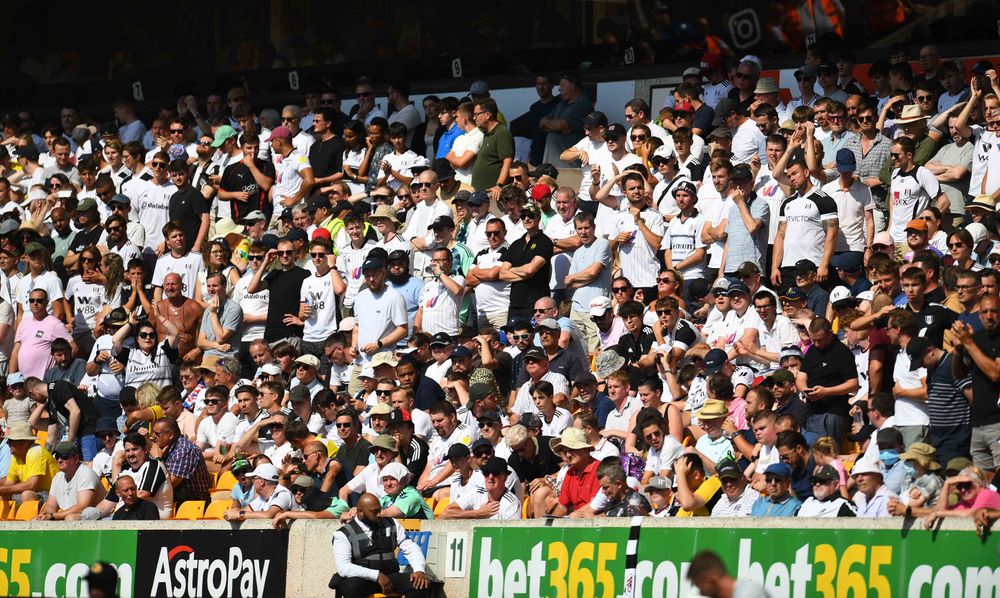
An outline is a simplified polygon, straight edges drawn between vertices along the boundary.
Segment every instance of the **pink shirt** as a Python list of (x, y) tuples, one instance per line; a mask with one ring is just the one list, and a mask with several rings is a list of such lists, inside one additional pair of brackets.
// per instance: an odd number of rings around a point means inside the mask
[(985, 487), (979, 491), (971, 505), (964, 501), (956, 503), (951, 510), (964, 510), (984, 508), (1000, 509), (1000, 494)]
[(49, 315), (40, 321), (36, 319), (29, 313), (23, 317), (15, 336), (15, 342), (20, 342), (20, 348), (18, 354), (18, 371), (27, 377), (32, 376), (41, 379), (47, 370), (54, 366), (54, 360), (51, 354), (51, 347), (54, 340), (60, 337), (71, 341), (71, 336), (62, 322), (54, 316)]
[(729, 415), (738, 430), (744, 430), (748, 429), (748, 423), (746, 417), (746, 401), (741, 397), (737, 397), (729, 401)]

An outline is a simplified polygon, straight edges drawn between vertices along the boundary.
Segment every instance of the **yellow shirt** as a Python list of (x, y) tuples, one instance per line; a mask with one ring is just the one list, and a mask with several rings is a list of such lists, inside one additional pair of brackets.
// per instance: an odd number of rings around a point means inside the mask
[(705, 503), (702, 507), (692, 512), (682, 509), (677, 512), (676, 517), (705, 517), (710, 516), (710, 510), (713, 505), (713, 499), (717, 494), (721, 492), (721, 482), (717, 477), (713, 476), (704, 480), (700, 487), (693, 493), (700, 497)]
[(49, 491), (53, 477), (59, 472), (58, 467), (54, 458), (50, 452), (40, 445), (35, 445), (29, 449), (24, 460), (20, 460), (13, 456), (7, 477), (8, 481), (12, 483), (23, 483), (36, 476), (41, 476), (41, 483), (38, 487), (37, 491)]

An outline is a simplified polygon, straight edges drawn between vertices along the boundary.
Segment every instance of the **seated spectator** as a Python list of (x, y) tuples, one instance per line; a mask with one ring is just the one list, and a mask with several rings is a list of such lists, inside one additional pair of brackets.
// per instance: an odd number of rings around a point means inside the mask
[(11, 425), (6, 437), (11, 453), (11, 463), (5, 479), (0, 482), (0, 498), (6, 500), (11, 499), (22, 503), (37, 500), (50, 490), (52, 481), (58, 471), (58, 466), (53, 456), (44, 446), (36, 445), (37, 440), (27, 422), (18, 422)]
[[(925, 525), (929, 530), (938, 519), (945, 517), (971, 517), (976, 510), (983, 509), (991, 510), (1000, 509), (1000, 495), (989, 487), (984, 472), (976, 467), (967, 467), (956, 475), (949, 477), (945, 482), (933, 510), (925, 516)], [(951, 500), (953, 495), (957, 499), (953, 504)]]
[(757, 499), (751, 510), (751, 517), (794, 517), (803, 503), (790, 493), (792, 470), (790, 466), (784, 463), (771, 464), (764, 472), (768, 494)]
[(277, 468), (271, 463), (262, 463), (246, 476), (252, 478), (256, 497), (250, 502), (249, 509), (228, 509), (224, 515), (224, 520), (241, 522), (247, 519), (272, 519), (279, 513), (291, 510), (293, 506), (293, 498), (291, 492), (279, 483), (279, 476)]
[[(174, 489), (163, 461), (150, 457), (151, 444), (143, 433), (128, 433), (123, 442), (123, 450), (116, 458), (113, 464), (113, 476), (116, 480), (123, 475), (131, 476), (135, 480), (138, 498), (152, 502), (159, 510), (161, 519), (166, 519), (172, 516), (174, 501)], [(120, 498), (112, 491), (105, 499), (113, 501), (115, 505), (120, 505)], [(99, 507), (104, 511), (108, 506), (102, 503)]]
[(726, 458), (733, 458), (734, 452), (732, 442), (723, 429), (723, 424), (729, 415), (729, 410), (724, 401), (716, 399), (708, 399), (704, 404), (702, 408), (695, 413), (702, 428), (706, 432), (696, 442), (695, 449), (701, 456), (706, 469), (710, 472), (714, 472), (716, 463)]
[(253, 469), (249, 461), (245, 459), (238, 459), (233, 462), (230, 470), (237, 482), (233, 487), (230, 494), (232, 502), (231, 509), (246, 509), (256, 496), (253, 483), (253, 479), (247, 476)]
[(363, 470), (348, 481), (346, 485), (340, 488), (338, 495), (341, 500), (348, 501), (350, 494), (355, 492), (358, 496), (363, 493), (371, 493), (381, 498), (385, 493), (381, 483), (382, 476), (381, 472), (388, 464), (395, 461), (398, 456), (397, 440), (387, 434), (380, 434), (373, 439), (372, 447), (373, 462), (369, 463)]
[(811, 478), (813, 495), (804, 501), (797, 515), (799, 517), (856, 517), (855, 505), (840, 495), (841, 474), (832, 465), (826, 464), (818, 467)]
[(617, 463), (611, 466), (601, 465), (598, 472), (598, 480), (608, 502), (604, 512), (604, 517), (622, 517), (645, 516), (650, 513), (651, 507), (646, 497), (629, 487), (627, 483), (625, 470)]
[(891, 515), (888, 509), (889, 500), (894, 497), (883, 482), (883, 474), (878, 462), (870, 461), (866, 459), (859, 459), (850, 472), (857, 484), (858, 491), (854, 495), (853, 500), (857, 508), (857, 517), (887, 517)]
[(671, 435), (666, 432), (666, 421), (659, 414), (643, 421), (641, 433), (643, 439), (649, 448), (646, 455), (645, 466), (641, 482), (646, 485), (652, 477), (657, 476), (671, 477), (674, 463), (684, 452), (683, 446)]
[(115, 492), (121, 500), (121, 505), (112, 516), (113, 521), (130, 521), (149, 520), (154, 521), (160, 519), (160, 512), (156, 505), (139, 497), (136, 482), (130, 475), (122, 475), (117, 480), (115, 486)]
[(717, 476), (708, 477), (702, 459), (697, 453), (686, 453), (674, 463), (676, 489), (674, 496), (674, 503), (671, 508), (676, 517), (708, 517), (722, 495), (721, 482)]
[(200, 450), (188, 439), (181, 436), (177, 421), (169, 417), (155, 421), (149, 435), (156, 445), (169, 475), (169, 481), (174, 490), (174, 500), (179, 503), (191, 500), (208, 500), (211, 483), (208, 471)]
[(710, 512), (713, 517), (745, 517), (750, 515), (752, 507), (761, 496), (759, 492), (751, 486), (735, 461), (730, 458), (721, 462), (716, 469), (717, 475), (721, 483), (723, 494)]
[(410, 474), (406, 467), (400, 463), (393, 461), (384, 466), (380, 472), (382, 486), (384, 490), (384, 494), (380, 501), (382, 506), (381, 517), (386, 517), (404, 519), (434, 519), (433, 511), (417, 490), (408, 484)]
[(937, 473), (942, 469), (936, 459), (937, 453), (932, 445), (917, 442), (911, 445), (909, 449), (899, 456), (901, 461), (913, 471), (913, 478), (900, 494), (898, 500), (890, 500), (889, 511), (894, 515), (907, 515), (914, 509), (933, 508), (937, 501), (943, 486), (944, 479)]
[(479, 468), (485, 479), (485, 487), (476, 487), (473, 491), (463, 493), (459, 499), (450, 503), (441, 518), (506, 520), (521, 519), (521, 503), (515, 495), (507, 489), (507, 479), (510, 474), (507, 462), (503, 459), (494, 456), (487, 459)]
[(670, 479), (663, 476), (654, 476), (643, 489), (650, 504), (651, 510), (648, 516), (657, 517), (665, 517), (670, 516), (670, 509), (672, 501), (672, 483)]
[(103, 445), (93, 460), (91, 466), (96, 473), (110, 483), (112, 479), (113, 458), (123, 450), (123, 445), (119, 440), (119, 431), (114, 417), (102, 417), (97, 420), (95, 435)]
[(42, 521), (96, 519), (99, 513), (96, 509), (85, 510), (96, 505), (103, 496), (104, 490), (97, 475), (90, 467), (83, 464), (79, 448), (74, 442), (63, 441), (56, 446), (53, 452), (59, 471), (53, 478), (48, 497), (42, 506), (36, 519)]
[(223, 385), (215, 385), (205, 390), (204, 413), (197, 428), (197, 445), (200, 449), (210, 470), (217, 471), (232, 460), (235, 452), (230, 452), (229, 447), (238, 440), (235, 436), (235, 430), (238, 423), (238, 418), (228, 410), (229, 398), (229, 391)]
[(597, 469), (600, 463), (591, 456), (592, 447), (587, 441), (581, 430), (574, 428), (567, 428), (558, 439), (554, 438), (549, 441), (552, 451), (562, 457), (563, 461), (569, 468), (557, 497), (553, 496), (546, 498), (546, 515), (565, 516), (588, 505), (601, 487), (597, 477)]

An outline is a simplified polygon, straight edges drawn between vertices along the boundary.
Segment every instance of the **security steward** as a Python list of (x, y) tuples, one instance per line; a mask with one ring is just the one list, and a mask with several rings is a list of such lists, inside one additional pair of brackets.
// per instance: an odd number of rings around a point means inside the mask
[[(406, 536), (402, 525), (393, 518), (380, 517), (381, 506), (378, 497), (366, 492), (359, 499), (356, 509), (356, 516), (335, 532), (333, 538), (333, 550), (337, 573), (333, 575), (328, 587), (336, 590), (338, 595), (348, 598), (369, 596), (374, 593), (402, 593), (408, 598), (426, 598), (429, 594), (430, 583), (424, 572), (425, 560), (420, 548)], [(401, 550), (413, 568), (413, 574), (401, 573), (395, 554), (396, 547)]]

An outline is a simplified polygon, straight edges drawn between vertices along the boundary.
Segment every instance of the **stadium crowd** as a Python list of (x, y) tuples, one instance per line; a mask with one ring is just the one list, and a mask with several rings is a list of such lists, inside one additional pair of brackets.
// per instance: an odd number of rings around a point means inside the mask
[(345, 115), (336, 89), (307, 90), (302, 105), (259, 109), (243, 87), (201, 100), (185, 95), (145, 125), (129, 100), (90, 117), (67, 105), (56, 123), (37, 129), (28, 111), (6, 117), (0, 155), (0, 367), (4, 371), (0, 499), (41, 502), (39, 520), (169, 518), (182, 503), (223, 499), (226, 520), (355, 518), (359, 496), (375, 495), (383, 517), (507, 519), (526, 517), (712, 516), (917, 517), (975, 516), (985, 526), (1000, 513), (993, 476), (1000, 465), (1000, 238), (995, 207), (1000, 191), (1000, 82), (991, 63), (944, 59), (935, 46), (924, 46), (916, 73), (897, 48), (862, 74), (851, 52), (808, 53), (788, 102), (754, 55), (738, 60), (710, 53), (686, 71), (663, 110), (636, 98), (611, 115), (596, 111), (578, 73), (536, 77), (537, 102), (510, 123), (481, 80), (463, 98), (428, 96), (417, 107), (405, 82), (390, 83), (384, 108), (366, 78), (356, 82), (356, 105)]

